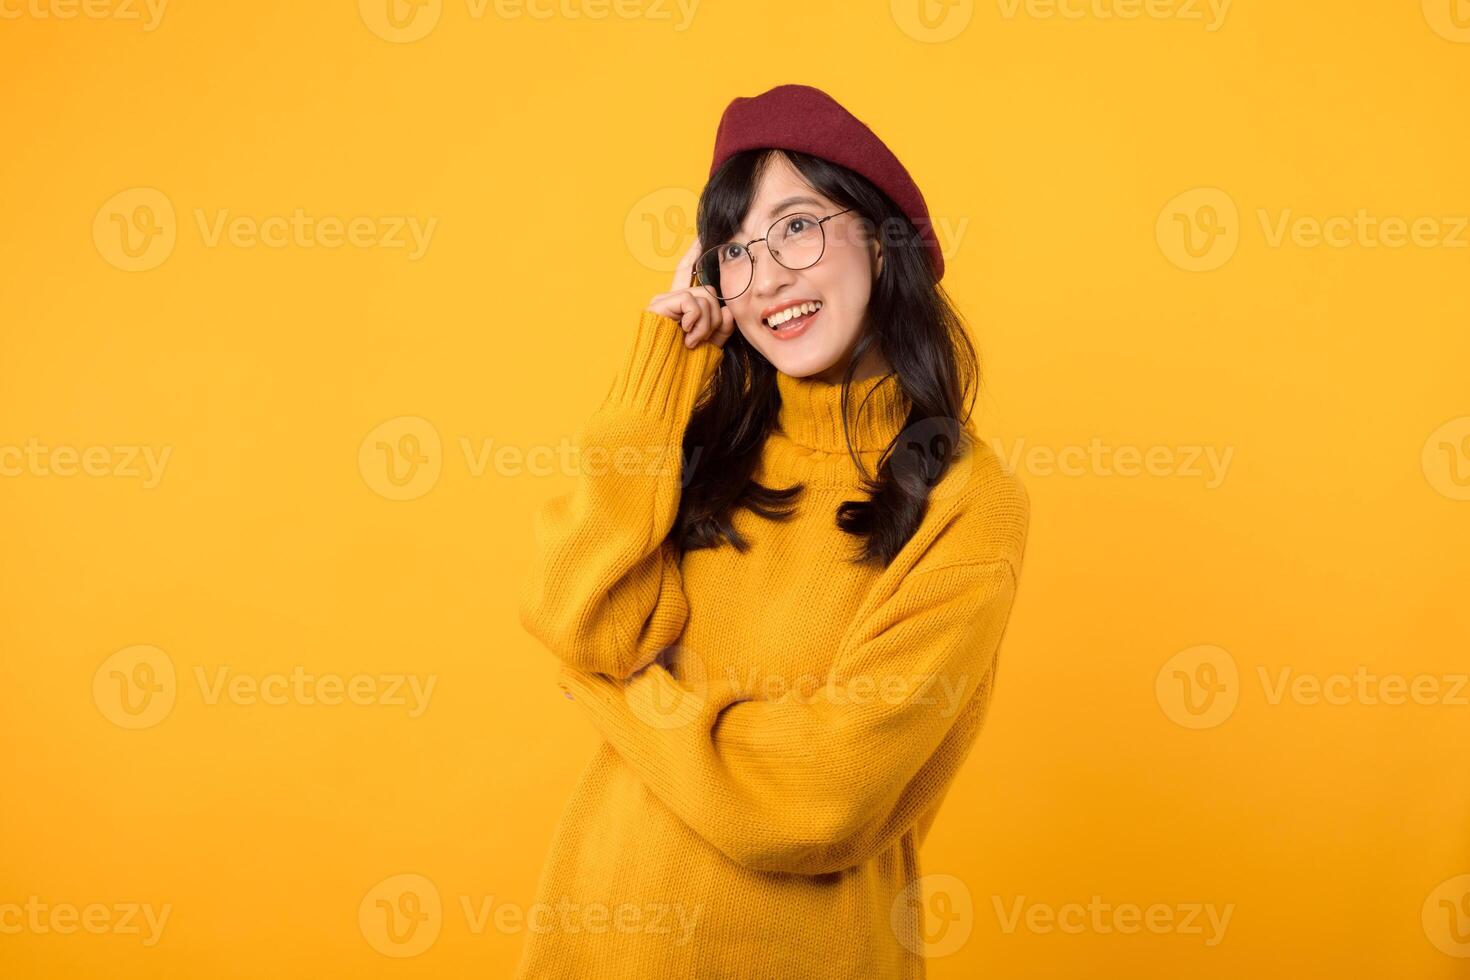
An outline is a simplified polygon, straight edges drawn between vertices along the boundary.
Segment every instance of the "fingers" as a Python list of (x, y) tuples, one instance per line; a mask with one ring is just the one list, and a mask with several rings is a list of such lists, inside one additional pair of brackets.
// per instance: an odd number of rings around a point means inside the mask
[(690, 290), (688, 294), (691, 308), (684, 316), (681, 323), (686, 332), (685, 345), (691, 349), (712, 336), (720, 319), (718, 302), (703, 289)]
[(720, 317), (720, 324), (716, 331), (716, 336), (711, 340), (715, 345), (722, 348), (726, 342), (734, 332), (735, 322), (733, 314), (729, 307), (721, 307), (719, 311)]
[(733, 331), (734, 319), (730, 309), (722, 306), (711, 288), (706, 286), (672, 291), (654, 296), (646, 309), (678, 322), (684, 334), (685, 346), (691, 349), (706, 341), (722, 347)]
[(699, 239), (696, 237), (677, 264), (671, 290), (688, 289), (692, 277), (694, 265), (702, 251)]

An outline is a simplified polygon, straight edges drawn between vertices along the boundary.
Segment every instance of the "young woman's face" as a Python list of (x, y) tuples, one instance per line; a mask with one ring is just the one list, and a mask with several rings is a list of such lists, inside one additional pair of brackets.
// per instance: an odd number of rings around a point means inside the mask
[[(882, 267), (881, 246), (865, 229), (856, 212), (850, 210), (824, 223), (825, 249), (819, 261), (806, 269), (790, 270), (774, 260), (763, 241), (749, 247), (755, 270), (750, 287), (727, 303), (743, 336), (780, 372), (797, 377), (817, 376), (830, 381), (839, 381), (863, 329), (873, 282)], [(809, 186), (785, 156), (777, 154), (766, 168), (744, 224), (732, 238), (740, 243), (765, 235), (775, 219), (799, 211), (822, 218), (844, 209)], [(819, 312), (773, 330), (767, 321), (768, 315), (796, 303), (820, 303)], [(855, 377), (865, 376), (868, 365), (862, 365)]]

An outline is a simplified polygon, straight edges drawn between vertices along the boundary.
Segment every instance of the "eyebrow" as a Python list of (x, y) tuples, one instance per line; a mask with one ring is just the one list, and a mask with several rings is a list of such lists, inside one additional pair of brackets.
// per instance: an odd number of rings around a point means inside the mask
[[(790, 207), (800, 204), (809, 204), (820, 208), (825, 206), (822, 202), (807, 195), (796, 195), (778, 202), (767, 212), (767, 218), (773, 221), (785, 213)], [(737, 228), (737, 238), (739, 233)]]
[(788, 208), (797, 204), (808, 204), (822, 206), (821, 202), (809, 196), (803, 195), (797, 195), (776, 203), (769, 211), (767, 216), (772, 219), (780, 216)]

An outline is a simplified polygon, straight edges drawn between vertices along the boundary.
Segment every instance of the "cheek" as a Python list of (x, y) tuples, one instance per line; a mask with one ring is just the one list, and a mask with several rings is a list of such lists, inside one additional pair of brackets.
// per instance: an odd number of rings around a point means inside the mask
[(834, 319), (846, 330), (855, 331), (865, 316), (871, 292), (871, 282), (867, 266), (862, 263), (860, 258), (856, 261), (845, 261), (841, 264), (835, 263), (826, 271), (827, 275), (819, 282), (814, 283), (820, 290), (821, 294), (837, 315)]
[(747, 340), (759, 335), (755, 331), (766, 329), (760, 321), (759, 309), (753, 304), (740, 303), (730, 305), (736, 324), (736, 328), (746, 335)]

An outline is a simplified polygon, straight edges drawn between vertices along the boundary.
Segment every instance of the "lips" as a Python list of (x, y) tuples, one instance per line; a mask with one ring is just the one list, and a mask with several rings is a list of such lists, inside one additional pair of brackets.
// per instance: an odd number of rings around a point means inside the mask
[(763, 312), (762, 321), (769, 329), (776, 330), (794, 323), (804, 317), (808, 317), (821, 310), (824, 305), (821, 300), (801, 300), (793, 302), (786, 303), (774, 308), (770, 308)]
[(803, 335), (814, 321), (820, 317), (824, 310), (818, 309), (811, 312), (796, 316), (779, 324), (776, 328), (770, 330), (769, 336), (773, 339), (779, 341), (790, 341)]

